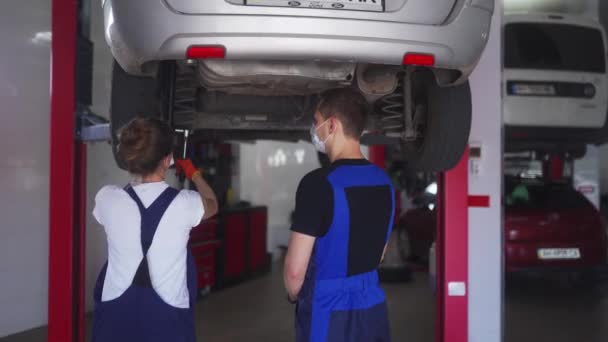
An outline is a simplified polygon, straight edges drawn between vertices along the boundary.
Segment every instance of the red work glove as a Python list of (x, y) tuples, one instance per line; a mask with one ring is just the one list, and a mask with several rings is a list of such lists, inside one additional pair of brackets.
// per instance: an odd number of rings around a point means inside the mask
[(187, 179), (192, 180), (192, 178), (196, 173), (200, 173), (201, 171), (195, 167), (190, 159), (179, 159), (175, 160), (176, 169), (178, 174), (183, 173), (186, 177)]

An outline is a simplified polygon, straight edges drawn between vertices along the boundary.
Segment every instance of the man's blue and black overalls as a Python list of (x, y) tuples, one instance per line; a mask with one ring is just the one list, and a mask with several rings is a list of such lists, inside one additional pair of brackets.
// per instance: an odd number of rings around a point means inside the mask
[(168, 187), (147, 209), (143, 204), (131, 186), (127, 186), (125, 190), (137, 204), (141, 215), (141, 243), (144, 257), (141, 262), (131, 285), (122, 295), (115, 299), (108, 301), (101, 301), (107, 266), (107, 262), (103, 267), (94, 290), (95, 305), (92, 342), (168, 342), (196, 342), (194, 322), (194, 306), (196, 298), (196, 271), (192, 256), (188, 253), (187, 276), (188, 288), (190, 296), (190, 308), (186, 309), (174, 307), (164, 302), (154, 289), (151, 282), (146, 255), (151, 245), (160, 221), (166, 210), (178, 194), (178, 190)]
[(384, 293), (379, 284), (377, 270), (385, 246), (392, 230), (394, 207), (394, 190), (390, 179), (383, 170), (363, 159), (337, 161), (329, 168), (316, 170), (307, 175), (300, 184), (296, 198), (296, 206), (292, 231), (314, 236), (316, 240), (303, 287), (299, 295), (296, 310), (296, 342), (315, 342), (370, 341), (379, 342), (390, 341), (390, 330)]

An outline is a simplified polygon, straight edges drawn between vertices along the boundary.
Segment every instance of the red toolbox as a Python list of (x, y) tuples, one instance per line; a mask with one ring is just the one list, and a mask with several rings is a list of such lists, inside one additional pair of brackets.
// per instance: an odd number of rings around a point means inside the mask
[(216, 274), (218, 278), (218, 287), (245, 280), (270, 269), (270, 257), (267, 251), (267, 207), (244, 207), (225, 210), (220, 213), (220, 224), (218, 228), (218, 237), (222, 242), (222, 246), (218, 255), (218, 269)]
[(266, 207), (261, 207), (257, 208), (253, 208), (249, 213), (249, 270), (254, 273), (262, 271), (268, 266), (267, 237), (267, 212)]
[(208, 220), (204, 220), (201, 224), (191, 230), (190, 239), (191, 242), (202, 242), (211, 240), (215, 240), (217, 237), (218, 221), (218, 217), (213, 218)]
[(217, 240), (210, 240), (210, 241), (193, 244), (191, 246), (191, 250), (197, 269), (198, 289), (209, 289), (215, 285), (216, 275), (215, 277), (216, 263), (216, 251), (220, 246), (220, 242)]
[(241, 278), (246, 274), (247, 268), (246, 257), (248, 248), (247, 243), (248, 216), (246, 211), (232, 211), (230, 212), (222, 213), (223, 221), (223, 234), (222, 238), (223, 264), (222, 274), (223, 278), (229, 280)]
[(264, 272), (270, 269), (270, 257), (267, 251), (267, 207), (244, 207), (224, 210), (214, 218), (203, 222), (198, 226), (192, 229), (190, 236), (190, 249), (196, 264), (199, 289), (221, 288), (225, 285), (238, 282)]
[(218, 248), (221, 246), (221, 243), (217, 238), (218, 219), (211, 219), (202, 222), (200, 225), (191, 230), (189, 246), (196, 265), (197, 271), (198, 289), (210, 289), (215, 285), (216, 277), (216, 256)]

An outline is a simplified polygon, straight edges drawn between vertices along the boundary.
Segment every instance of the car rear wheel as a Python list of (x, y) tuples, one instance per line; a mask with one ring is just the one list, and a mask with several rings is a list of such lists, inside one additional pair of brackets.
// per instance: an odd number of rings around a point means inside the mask
[(428, 172), (440, 172), (453, 168), (460, 160), (467, 145), (471, 126), (472, 113), (471, 94), (468, 82), (458, 85), (446, 87), (440, 87), (431, 73), (423, 71), (413, 74), (413, 101), (416, 131), (421, 132), (415, 140), (406, 142), (402, 146), (405, 159), (415, 169)]

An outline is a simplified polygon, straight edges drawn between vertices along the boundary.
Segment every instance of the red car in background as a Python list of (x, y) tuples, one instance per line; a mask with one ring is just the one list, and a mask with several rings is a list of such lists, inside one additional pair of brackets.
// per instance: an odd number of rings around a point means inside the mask
[(607, 234), (605, 222), (600, 213), (582, 194), (566, 183), (544, 183), (539, 180), (509, 177), (505, 178), (505, 267), (507, 272), (546, 270), (572, 271), (576, 272), (589, 270), (606, 265), (607, 249)]
[[(505, 271), (509, 273), (543, 271), (554, 271), (578, 273), (597, 270), (605, 270), (608, 253), (608, 235), (605, 222), (600, 213), (587, 198), (567, 183), (545, 183), (540, 180), (506, 176), (505, 181), (504, 213), (505, 247)], [(430, 244), (434, 241), (435, 223), (435, 211), (427, 207), (430, 203), (434, 204), (434, 197), (420, 207), (411, 210), (400, 220), (400, 227), (407, 235), (410, 253), (422, 254), (419, 249), (412, 246), (424, 246), (428, 254)]]

